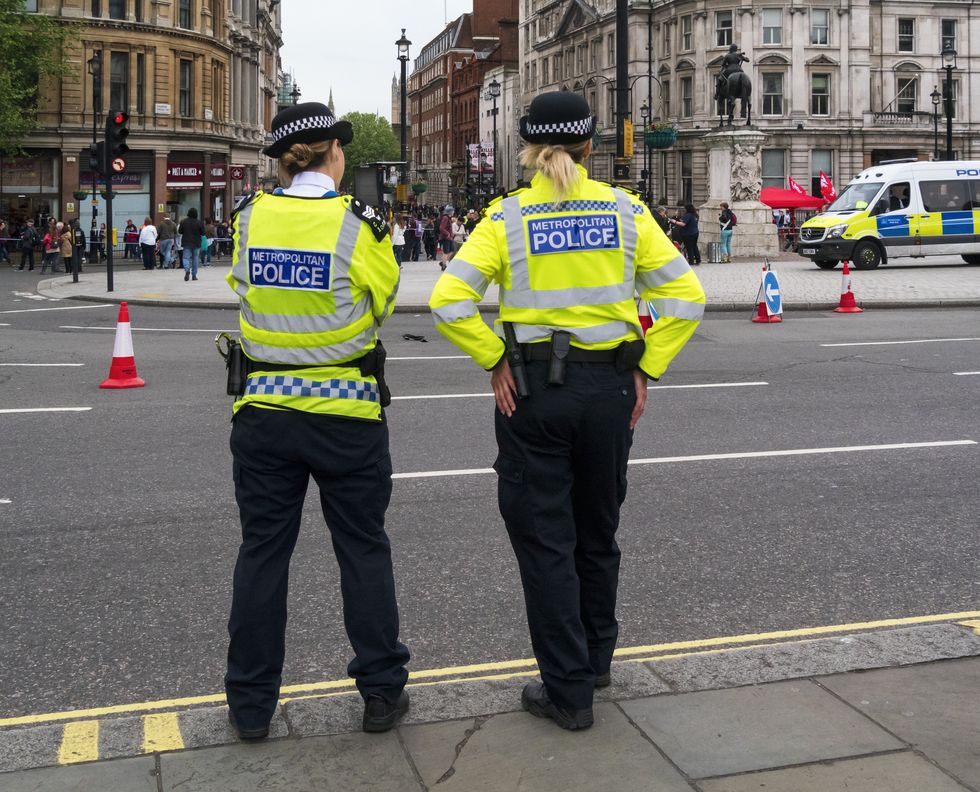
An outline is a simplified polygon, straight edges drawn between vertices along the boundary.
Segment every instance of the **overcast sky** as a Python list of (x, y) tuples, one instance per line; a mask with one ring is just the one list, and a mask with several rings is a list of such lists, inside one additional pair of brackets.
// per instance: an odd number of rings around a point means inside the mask
[(401, 28), (405, 27), (407, 37), (412, 43), (408, 73), (412, 71), (412, 62), (422, 47), (443, 30), (446, 19), (453, 20), (462, 13), (472, 11), (472, 0), (355, 0), (348, 2), (333, 0), (283, 0), (282, 7), (284, 45), (281, 51), (283, 70), (294, 73), (302, 95), (301, 101), (327, 101), (331, 87), (338, 116), (350, 111), (375, 112), (391, 120), (391, 80), (400, 70), (395, 43), (401, 36)]

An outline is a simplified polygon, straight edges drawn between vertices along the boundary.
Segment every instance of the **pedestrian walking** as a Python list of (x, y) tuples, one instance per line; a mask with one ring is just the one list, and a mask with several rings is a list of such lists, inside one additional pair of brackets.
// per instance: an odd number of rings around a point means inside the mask
[(38, 236), (32, 219), (27, 219), (25, 226), (20, 233), (19, 248), (21, 255), (19, 270), (24, 270), (25, 264), (29, 264), (28, 270), (34, 270), (34, 249), (38, 240)]
[(188, 281), (193, 275), (193, 280), (197, 280), (201, 246), (204, 235), (204, 226), (198, 218), (198, 211), (194, 208), (189, 208), (186, 218), (182, 219), (177, 229), (182, 250), (182, 264), (185, 271), (184, 280)]
[(391, 229), (391, 237), (394, 255), (400, 269), (402, 266), (403, 256), (406, 243), (406, 231), (405, 220), (402, 215), (396, 216), (394, 224)]
[(201, 253), (201, 258), (202, 266), (211, 266), (212, 260), (212, 255), (214, 251), (216, 234), (216, 227), (209, 217), (205, 222), (205, 232), (202, 240)]
[(47, 230), (41, 240), (44, 253), (42, 260), (41, 275), (45, 273), (46, 269), (50, 267), (52, 274), (58, 271), (57, 263), (59, 258), (60, 250), (60, 232), (56, 222), (53, 218), (49, 220)]
[(699, 218), (697, 212), (692, 204), (686, 204), (682, 215), (677, 219), (671, 221), (672, 225), (680, 229), (679, 235), (684, 247), (687, 259), (691, 265), (700, 265), (701, 258), (698, 246), (699, 230)]
[(721, 261), (725, 263), (730, 263), (732, 254), (732, 239), (735, 228), (737, 224), (737, 218), (734, 212), (730, 208), (728, 202), (720, 202), (721, 212), (719, 216), (720, 230), (720, 253)]
[(170, 217), (164, 214), (160, 218), (156, 227), (158, 236), (160, 259), (160, 268), (171, 268), (175, 267), (174, 258), (174, 244), (177, 233), (177, 229), (176, 225)]
[(86, 262), (85, 256), (86, 246), (86, 236), (79, 219), (76, 218), (73, 222), (75, 241), (75, 248), (78, 252), (77, 260), (78, 260), (78, 271), (80, 274), (83, 270), (83, 266)]
[(66, 273), (72, 271), (72, 260), (74, 244), (74, 239), (72, 225), (72, 221), (63, 224), (59, 223), (60, 228), (59, 245), (59, 252), (63, 262), (63, 268)]
[(136, 259), (141, 257), (139, 253), (138, 243), (139, 237), (139, 231), (132, 219), (127, 219), (124, 231), (124, 259)]
[(300, 526), (303, 504), (311, 475), (318, 484), (321, 504), (340, 568), (345, 627), (355, 655), (347, 669), (364, 700), (362, 728), (370, 732), (388, 731), (408, 709), (406, 648), (398, 639), (399, 625), (389, 541), (383, 525), (392, 487), (387, 425), (383, 408), (389, 402), (377, 329), (393, 311), (399, 276), (385, 222), (371, 208), (336, 192), (346, 165), (342, 147), (353, 140), (353, 128), (320, 103), (302, 103), (285, 108), (272, 121), (273, 144), (263, 153), (279, 161), (280, 190), (247, 198), (234, 220), (236, 261), (227, 279), (241, 299), (242, 343), (250, 373), (235, 408), (231, 438), (235, 487), (243, 538), (235, 569), (226, 688), (232, 723), (242, 739), (264, 738), (278, 701), (285, 648), (288, 566)]
[[(615, 611), (620, 554), (615, 537), (626, 489), (627, 462), (633, 431), (645, 408), (648, 378), (657, 380), (694, 332), (704, 312), (704, 291), (684, 257), (664, 238), (640, 197), (589, 178), (584, 165), (591, 154), (595, 120), (584, 98), (570, 91), (537, 95), (520, 124), (523, 166), (536, 172), (528, 188), (489, 203), (485, 216), (437, 282), (429, 304), (439, 331), (490, 373), (494, 395), (499, 507), (520, 569), (532, 645), (543, 682), (530, 682), (522, 692), (522, 707), (571, 731), (591, 727), (594, 688), (610, 684), (610, 666), (618, 634)], [(477, 304), (493, 281), (500, 289), (499, 337), (482, 321)], [(654, 304), (660, 317), (644, 340), (633, 293)]]
[(0, 219), (0, 261), (10, 264), (11, 262), (8, 254), (7, 245), (10, 230), (6, 222)]
[(158, 237), (158, 232), (156, 227), (154, 226), (151, 218), (147, 215), (140, 230), (138, 238), (142, 257), (143, 267), (146, 270), (153, 270), (155, 266), (155, 255)]
[(452, 206), (446, 206), (439, 220), (438, 231), (438, 261), (441, 270), (445, 271), (448, 262), (453, 249), (452, 217), (453, 211)]

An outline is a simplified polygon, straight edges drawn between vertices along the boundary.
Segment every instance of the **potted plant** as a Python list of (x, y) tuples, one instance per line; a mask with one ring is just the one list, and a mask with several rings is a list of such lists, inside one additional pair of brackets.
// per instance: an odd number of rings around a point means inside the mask
[(383, 192), (386, 194), (395, 194), (395, 187), (390, 184), (385, 184), (383, 187)]
[(646, 144), (649, 148), (664, 149), (668, 148), (676, 142), (677, 136), (677, 129), (671, 122), (656, 122), (647, 129), (644, 134), (644, 139)]
[(412, 192), (417, 195), (425, 193), (427, 189), (427, 185), (424, 183), (415, 183), (411, 185)]
[(87, 191), (80, 190), (73, 192), (73, 196), (75, 200), (80, 202), (85, 200), (89, 194)]

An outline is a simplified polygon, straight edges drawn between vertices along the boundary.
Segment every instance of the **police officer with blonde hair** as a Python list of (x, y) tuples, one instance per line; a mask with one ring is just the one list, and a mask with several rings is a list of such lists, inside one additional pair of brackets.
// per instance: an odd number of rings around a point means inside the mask
[(392, 488), (387, 426), (382, 408), (389, 399), (383, 378), (384, 355), (376, 332), (393, 310), (399, 275), (385, 223), (359, 201), (336, 193), (345, 165), (343, 146), (354, 138), (351, 124), (337, 120), (323, 103), (304, 103), (289, 107), (275, 116), (268, 156), (279, 159), (281, 189), (246, 197), (234, 218), (234, 262), (227, 280), (240, 297), (240, 326), (247, 378), (235, 404), (231, 443), (236, 498), (241, 518), (243, 539), (236, 564), (225, 684), (231, 723), (242, 740), (265, 738), (278, 701), (285, 649), (288, 566), (297, 539), (309, 478), (314, 477), (340, 570), (345, 625), (355, 656), (347, 668), (365, 702), (362, 728), (375, 732), (391, 729), (409, 706), (406, 692), (408, 650), (398, 639), (399, 626), (389, 542), (383, 523)]
[[(657, 380), (693, 334), (703, 314), (705, 293), (689, 265), (662, 233), (638, 195), (589, 178), (584, 165), (591, 153), (594, 118), (585, 100), (573, 92), (552, 92), (535, 97), (520, 124), (523, 166), (536, 171), (529, 187), (494, 201), (436, 285), (430, 303), (438, 330), (490, 373), (494, 393), (499, 507), (520, 569), (532, 645), (543, 681), (528, 683), (521, 696), (524, 709), (571, 731), (591, 727), (594, 688), (610, 684), (610, 666), (619, 631), (615, 613), (620, 554), (615, 538), (626, 489), (626, 472), (633, 431), (644, 410), (649, 379)], [(500, 309), (494, 332), (483, 322), (476, 307), (491, 282), (499, 283)], [(655, 306), (659, 319), (643, 338), (634, 292)]]

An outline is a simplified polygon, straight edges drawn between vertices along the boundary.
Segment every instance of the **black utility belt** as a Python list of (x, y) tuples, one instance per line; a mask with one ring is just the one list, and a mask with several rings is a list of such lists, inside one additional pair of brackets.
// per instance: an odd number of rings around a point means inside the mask
[(548, 361), (547, 385), (564, 385), (566, 363), (571, 362), (593, 364), (613, 364), (618, 374), (636, 369), (645, 351), (645, 343), (640, 340), (623, 342), (613, 349), (601, 350), (590, 350), (571, 346), (571, 334), (567, 331), (554, 331), (549, 342), (517, 344), (512, 323), (504, 323), (505, 338), (508, 349), (507, 354), (519, 398), (526, 398), (530, 393), (524, 366), (527, 361)]
[[(619, 354), (619, 347), (605, 350), (589, 350), (569, 345), (563, 359), (568, 362), (595, 363), (615, 363)], [(553, 354), (552, 342), (522, 344), (521, 349), (525, 361), (551, 361)]]

